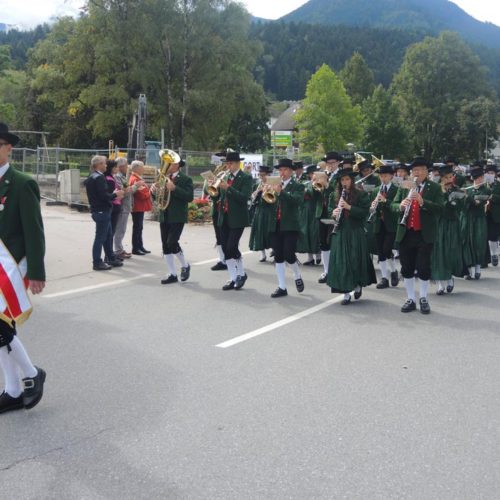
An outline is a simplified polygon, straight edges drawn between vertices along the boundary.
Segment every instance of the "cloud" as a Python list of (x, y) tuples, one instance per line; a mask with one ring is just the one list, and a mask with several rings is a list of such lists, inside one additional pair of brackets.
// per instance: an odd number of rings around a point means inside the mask
[(85, 0), (46, 0), (42, 1), (38, 0), (2, 0), (2, 8), (0, 14), (0, 22), (18, 26), (24, 29), (31, 28), (37, 25), (65, 15), (77, 16), (79, 12), (79, 8), (83, 6)]

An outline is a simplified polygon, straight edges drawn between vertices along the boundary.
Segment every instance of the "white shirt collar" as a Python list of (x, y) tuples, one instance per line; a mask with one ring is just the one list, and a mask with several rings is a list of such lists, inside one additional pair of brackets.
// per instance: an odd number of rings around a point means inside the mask
[(283, 187), (286, 187), (292, 179), (291, 176), (288, 180), (284, 181), (283, 182)]
[(7, 163), (1, 167), (0, 168), (0, 178), (2, 178), (5, 174), (9, 168), (9, 163)]

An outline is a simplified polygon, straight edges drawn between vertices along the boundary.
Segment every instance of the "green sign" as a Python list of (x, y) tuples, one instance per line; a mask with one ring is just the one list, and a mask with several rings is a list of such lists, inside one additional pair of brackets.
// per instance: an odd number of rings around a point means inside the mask
[(271, 139), (271, 143), (272, 147), (282, 147), (286, 148), (292, 146), (292, 133), (290, 132), (272, 132)]

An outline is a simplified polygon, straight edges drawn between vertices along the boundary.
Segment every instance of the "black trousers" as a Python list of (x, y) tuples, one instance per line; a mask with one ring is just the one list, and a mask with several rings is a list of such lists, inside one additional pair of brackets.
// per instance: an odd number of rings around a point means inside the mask
[(212, 222), (215, 234), (216, 240), (216, 245), (218, 246), (222, 246), (221, 230), (220, 226), (218, 224), (218, 215), (217, 213), (212, 217)]
[(319, 230), (320, 246), (320, 250), (323, 251), (329, 251), (330, 249), (331, 230), (331, 226), (319, 222)]
[(142, 237), (143, 230), (144, 212), (132, 212), (132, 219), (133, 223), (132, 234), (132, 250), (135, 251), (140, 250), (144, 247)]
[(274, 254), (275, 263), (282, 263), (286, 261), (287, 263), (292, 264), (296, 262), (296, 250), (299, 233), (298, 231), (280, 231), (279, 223), (278, 223), (276, 232), (271, 233), (271, 244)]
[(220, 226), (220, 233), (222, 249), (226, 260), (233, 259), (237, 260), (241, 258), (241, 254), (239, 250), (239, 242), (244, 231), (244, 227), (240, 228), (230, 228), (228, 225), (226, 220), (224, 220), (222, 226)]
[(179, 240), (184, 228), (184, 223), (170, 223), (163, 221), (165, 222), (160, 222), (160, 230), (162, 243), (163, 253), (164, 255), (171, 254), (176, 254), (182, 251), (182, 250), (179, 244)]
[(490, 212), (487, 215), (487, 225), (488, 241), (498, 241), (500, 238), (500, 223), (495, 223), (492, 216)]
[(380, 226), (380, 231), (375, 235), (377, 248), (377, 253), (379, 262), (383, 262), (388, 259), (392, 258), (392, 250), (394, 246), (395, 234), (396, 233), (387, 231), (386, 227), (383, 221), (381, 221)]
[(0, 319), (0, 347), (8, 346), (12, 341), (16, 333), (15, 324), (14, 322), (12, 327), (4, 321)]
[(416, 270), (418, 278), (426, 281), (431, 278), (431, 256), (433, 247), (433, 243), (426, 243), (423, 239), (421, 232), (408, 229), (404, 238), (400, 244), (399, 252), (400, 262), (402, 267), (401, 271), (404, 278), (409, 279), (414, 277)]

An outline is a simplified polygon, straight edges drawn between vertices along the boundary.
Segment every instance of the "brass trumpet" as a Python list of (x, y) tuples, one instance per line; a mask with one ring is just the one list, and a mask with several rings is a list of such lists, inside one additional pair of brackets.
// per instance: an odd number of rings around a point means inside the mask
[(263, 190), (262, 198), (265, 202), (269, 204), (273, 204), (277, 202), (278, 196), (273, 186), (281, 184), (281, 178), (276, 176), (274, 177), (268, 177), (267, 182)]
[(213, 183), (213, 184), (207, 187), (207, 191), (210, 196), (213, 197), (218, 197), (220, 193), (219, 187), (220, 185), (230, 173), (229, 171), (224, 169), (220, 171), (215, 175), (216, 179)]

